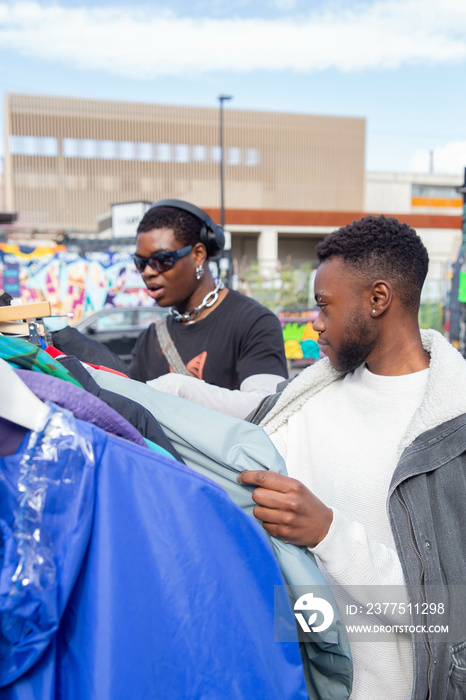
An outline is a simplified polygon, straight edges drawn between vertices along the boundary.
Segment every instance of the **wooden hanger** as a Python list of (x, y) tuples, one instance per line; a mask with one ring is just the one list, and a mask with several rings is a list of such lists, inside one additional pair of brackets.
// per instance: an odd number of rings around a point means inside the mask
[[(29, 323), (20, 321), (2, 322), (0, 320), (0, 333), (28, 336), (29, 334)], [(37, 323), (39, 335), (44, 335), (46, 331), (43, 323)]]
[(0, 322), (19, 321), (24, 321), (29, 319), (46, 317), (51, 316), (51, 307), (50, 302), (46, 301), (40, 302), (10, 306), (0, 306)]

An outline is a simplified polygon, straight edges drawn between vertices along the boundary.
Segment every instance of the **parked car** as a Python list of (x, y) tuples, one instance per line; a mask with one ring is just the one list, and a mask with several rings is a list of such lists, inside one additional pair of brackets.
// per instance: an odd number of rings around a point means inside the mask
[(157, 322), (168, 313), (167, 309), (156, 306), (126, 306), (122, 307), (107, 307), (86, 317), (74, 325), (81, 332), (92, 337), (105, 345), (122, 359), (126, 361), (130, 359), (132, 350), (140, 333), (152, 323)]

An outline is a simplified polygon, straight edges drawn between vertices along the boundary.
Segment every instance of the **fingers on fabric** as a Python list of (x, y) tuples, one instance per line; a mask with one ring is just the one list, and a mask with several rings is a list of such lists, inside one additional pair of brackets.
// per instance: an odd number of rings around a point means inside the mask
[(290, 482), (301, 483), (296, 480), (278, 473), (270, 471), (258, 470), (244, 470), (237, 478), (238, 483), (245, 484), (256, 485), (265, 489), (282, 492), (284, 493), (290, 490)]
[(253, 511), (256, 518), (262, 521), (264, 529), (270, 534), (283, 540), (294, 544), (306, 546), (314, 546), (324, 538), (328, 531), (333, 517), (333, 512), (299, 481), (274, 472), (254, 471), (244, 471), (237, 479), (239, 483), (257, 485), (252, 494), (253, 501), (257, 504)]

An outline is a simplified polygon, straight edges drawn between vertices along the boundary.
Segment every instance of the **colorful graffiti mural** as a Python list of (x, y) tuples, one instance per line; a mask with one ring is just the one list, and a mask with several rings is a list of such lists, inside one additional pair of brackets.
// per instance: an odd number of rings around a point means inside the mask
[(106, 306), (139, 305), (153, 305), (153, 300), (148, 295), (129, 253), (110, 252), (90, 252), (81, 257), (77, 254), (68, 252), (62, 244), (54, 247), (30, 247), (4, 243), (0, 245), (0, 288), (26, 303), (46, 300), (50, 301), (53, 314), (73, 314), (72, 323)]
[[(72, 314), (71, 324), (107, 306), (151, 306), (154, 302), (148, 295), (140, 275), (136, 270), (130, 254), (110, 251), (85, 253), (84, 257), (70, 252), (62, 245), (51, 247), (30, 247), (4, 243), (0, 243), (0, 288), (25, 303), (48, 300), (51, 304), (53, 314)], [(318, 312), (313, 309), (282, 310), (278, 315), (282, 326), (286, 357), (294, 367), (303, 367), (314, 362), (322, 357), (317, 341), (318, 335), (311, 326)]]
[(312, 324), (318, 313), (318, 309), (295, 309), (279, 311), (278, 316), (282, 326), (286, 358), (294, 364), (301, 366), (305, 366), (313, 363), (323, 356), (317, 343), (318, 335), (314, 330)]

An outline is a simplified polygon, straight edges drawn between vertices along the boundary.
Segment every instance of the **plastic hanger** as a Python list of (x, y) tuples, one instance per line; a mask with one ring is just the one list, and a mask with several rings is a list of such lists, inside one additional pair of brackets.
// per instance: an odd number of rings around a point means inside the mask
[(14, 371), (14, 369), (4, 360), (0, 358), (0, 416), (27, 429), (37, 431), (43, 428), (47, 420), (49, 409), (29, 388)]

